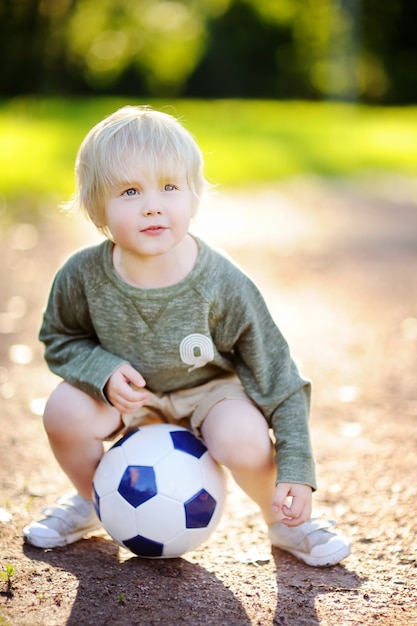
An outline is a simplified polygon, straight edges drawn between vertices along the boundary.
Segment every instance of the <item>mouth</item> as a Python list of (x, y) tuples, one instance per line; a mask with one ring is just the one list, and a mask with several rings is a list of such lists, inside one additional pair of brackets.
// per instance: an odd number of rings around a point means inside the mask
[(158, 225), (151, 225), (139, 231), (142, 233), (152, 235), (157, 235), (163, 233), (166, 229), (165, 227)]

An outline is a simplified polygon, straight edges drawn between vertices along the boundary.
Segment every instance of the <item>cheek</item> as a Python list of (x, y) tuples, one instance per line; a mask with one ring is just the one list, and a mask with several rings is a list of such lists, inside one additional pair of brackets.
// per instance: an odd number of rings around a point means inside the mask
[(131, 220), (129, 212), (123, 210), (123, 207), (115, 206), (110, 206), (106, 212), (107, 224), (110, 227), (117, 229), (122, 229), (130, 226)]
[(176, 223), (179, 229), (184, 232), (188, 231), (191, 222), (193, 217), (193, 212), (191, 211), (182, 211), (181, 216), (177, 218)]
[(190, 221), (196, 216), (198, 207), (198, 202), (195, 198), (190, 198), (187, 203), (186, 208), (184, 208), (183, 213), (183, 217), (184, 221), (188, 220)]

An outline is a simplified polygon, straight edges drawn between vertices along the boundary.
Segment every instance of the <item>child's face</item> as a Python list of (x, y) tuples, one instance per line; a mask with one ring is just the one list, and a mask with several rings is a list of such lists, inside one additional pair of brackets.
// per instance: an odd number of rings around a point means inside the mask
[(139, 174), (132, 179), (115, 187), (111, 191), (105, 210), (107, 226), (116, 244), (125, 250), (140, 256), (152, 256), (164, 254), (176, 246), (187, 234), (194, 211), (194, 198), (184, 175), (178, 175), (160, 180)]

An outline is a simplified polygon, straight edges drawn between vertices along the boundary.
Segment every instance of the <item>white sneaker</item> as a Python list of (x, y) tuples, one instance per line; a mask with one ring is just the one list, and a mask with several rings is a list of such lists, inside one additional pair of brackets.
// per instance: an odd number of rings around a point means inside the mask
[(330, 529), (336, 524), (330, 521), (324, 521), (314, 518), (309, 521), (296, 527), (288, 527), (278, 522), (268, 527), (269, 537), (272, 545), (290, 553), (309, 565), (317, 567), (323, 567), (335, 565), (345, 558), (350, 555), (350, 547), (346, 538)]
[(89, 532), (100, 527), (100, 522), (95, 511), (92, 501), (85, 498), (77, 494), (60, 496), (55, 506), (43, 508), (42, 512), (45, 517), (38, 521), (32, 522), (23, 529), (23, 537), (26, 542), (34, 546), (41, 548), (53, 548), (67, 545), (76, 542)]

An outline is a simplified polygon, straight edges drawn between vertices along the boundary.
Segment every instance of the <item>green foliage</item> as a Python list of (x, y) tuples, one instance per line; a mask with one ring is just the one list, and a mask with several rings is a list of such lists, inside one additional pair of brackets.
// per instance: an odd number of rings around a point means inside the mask
[(7, 583), (9, 583), (14, 573), (14, 567), (12, 566), (8, 563), (6, 563), (5, 566), (5, 571), (3, 570), (0, 571), (0, 576), (3, 581)]
[[(197, 101), (180, 100), (172, 102), (156, 101), (148, 103), (178, 117), (196, 138), (205, 155), (207, 178), (214, 184), (228, 186), (274, 181), (307, 173), (328, 176), (352, 176), (367, 173), (397, 172), (412, 175), (417, 174), (417, 121), (416, 108), (380, 108), (331, 103), (220, 100), (216, 101)], [(52, 195), (61, 203), (73, 192), (73, 165), (78, 147), (88, 130), (105, 116), (127, 103), (124, 99), (103, 99), (77, 100), (39, 100), (21, 99), (0, 105), (0, 190), (8, 199), (16, 199), (34, 194), (39, 196)]]
[(132, 78), (129, 92), (135, 92), (140, 84), (151, 93), (168, 95), (178, 92), (198, 63), (204, 51), (207, 19), (222, 13), (230, 0), (210, 0), (187, 2), (183, 0), (62, 0), (27, 0), (23, 2), (8, 2), (4, 8), (0, 2), (0, 57), (6, 60), (3, 83), (0, 87), (2, 93), (68, 92), (68, 88), (100, 91), (110, 88), (127, 72)]
[(415, 102), (415, 68), (416, 42), (414, 25), (417, 17), (417, 4), (407, 0), (281, 0), (99, 0), (7, 0), (0, 3), (0, 62), (2, 66), (0, 93), (5, 97), (21, 94), (128, 94), (138, 96), (168, 97), (331, 98), (349, 101), (360, 99), (367, 102)]
[(204, 14), (200, 11), (196, 11), (194, 5), (173, 0), (162, 2), (151, 0), (103, 0), (99, 3), (94, 0), (79, 0), (75, 5), (69, 17), (68, 27), (66, 31), (66, 45), (71, 62), (92, 86), (104, 86), (111, 85), (129, 65), (135, 65), (140, 69), (151, 91), (157, 94), (160, 89), (177, 91), (193, 69), (199, 59), (204, 43)]
[(15, 572), (14, 567), (8, 563), (5, 563), (4, 569), (0, 570), (0, 577), (2, 581), (6, 584), (6, 588), (5, 595), (10, 598), (13, 597), (12, 579)]

